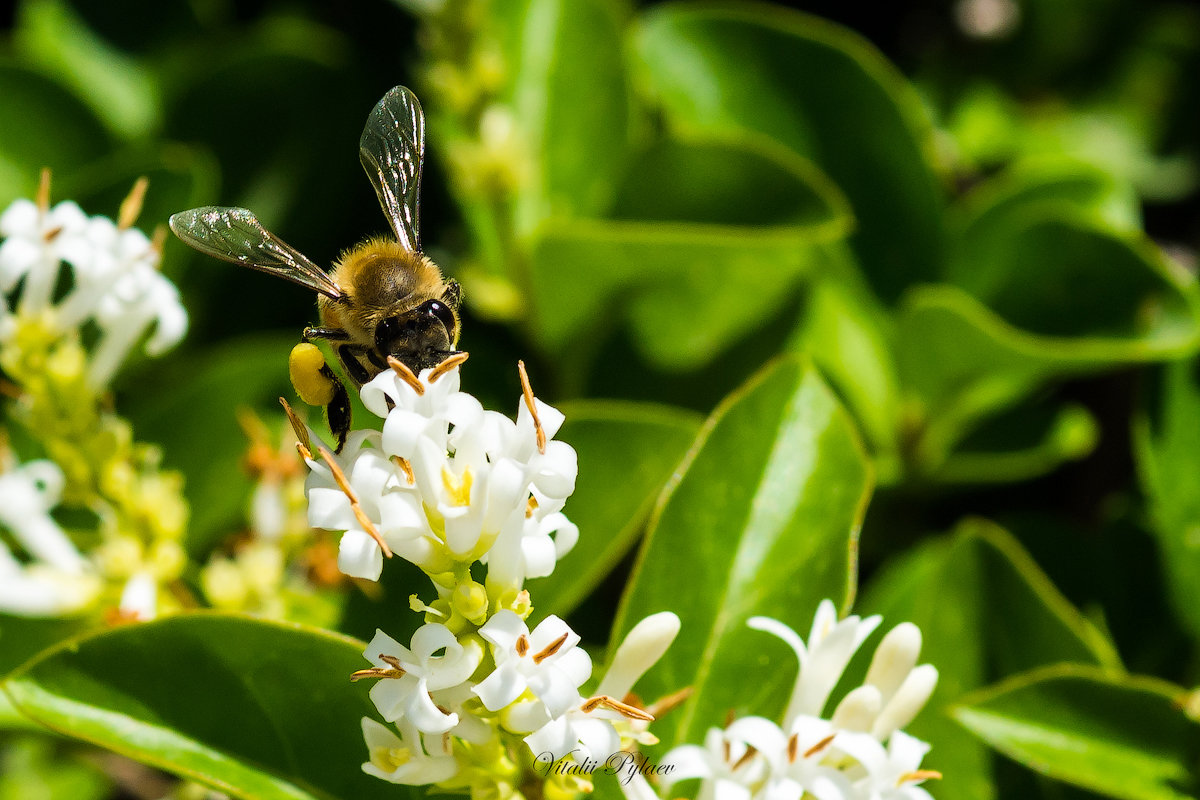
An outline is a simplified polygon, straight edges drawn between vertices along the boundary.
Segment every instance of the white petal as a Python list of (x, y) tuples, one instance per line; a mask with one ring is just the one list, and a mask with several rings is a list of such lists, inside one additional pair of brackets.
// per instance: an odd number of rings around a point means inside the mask
[(500, 651), (511, 651), (515, 646), (517, 639), (523, 635), (528, 635), (528, 628), (522, 619), (514, 612), (504, 608), (491, 617), (479, 630), (480, 635), (486, 640), (491, 643)]
[(667, 610), (646, 617), (631, 629), (617, 649), (605, 675), (596, 689), (596, 694), (608, 695), (619, 699), (629, 694), (635, 684), (665, 653), (679, 632), (681, 623), (677, 615)]
[(523, 675), (513, 665), (513, 661), (500, 665), (489, 675), (472, 688), (489, 711), (497, 711), (513, 702), (526, 690), (527, 684)]
[(872, 730), (873, 735), (882, 740), (891, 736), (892, 732), (909, 724), (916, 715), (925, 705), (935, 689), (938, 678), (938, 673), (935, 667), (927, 664), (914, 668), (892, 698), (885, 705)]
[(347, 530), (343, 535), (339, 544), (338, 567), (344, 574), (354, 577), (377, 581), (382, 571), (383, 561), (383, 554), (378, 544), (371, 536), (360, 530)]

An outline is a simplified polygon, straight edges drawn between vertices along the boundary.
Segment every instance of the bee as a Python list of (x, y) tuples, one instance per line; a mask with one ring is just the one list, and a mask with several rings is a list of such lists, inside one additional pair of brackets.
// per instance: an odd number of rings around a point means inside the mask
[(395, 238), (371, 238), (343, 253), (328, 273), (263, 227), (249, 209), (210, 206), (177, 213), (170, 218), (170, 228), (184, 242), (203, 253), (278, 276), (318, 292), (319, 327), (307, 327), (289, 358), (289, 372), (296, 391), (307, 404), (326, 407), (329, 425), (340, 452), (351, 424), (349, 396), (313, 341), (329, 342), (347, 378), (359, 387), (388, 367), (389, 357), (399, 360), (416, 374), (458, 353), (460, 284), (444, 278), (439, 268), (422, 252), (419, 233), (420, 189), (424, 143), (424, 115), (416, 95), (399, 85), (386, 93), (369, 115), (360, 140), (360, 160), (374, 188)]

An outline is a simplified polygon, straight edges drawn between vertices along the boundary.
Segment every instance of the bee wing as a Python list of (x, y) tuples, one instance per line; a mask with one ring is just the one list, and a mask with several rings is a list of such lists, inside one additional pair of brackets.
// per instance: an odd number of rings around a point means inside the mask
[(329, 274), (292, 247), (265, 229), (251, 211), (241, 208), (208, 206), (174, 214), (169, 221), (170, 227), (179, 238), (197, 250), (215, 257), (278, 276), (318, 292), (336, 300), (342, 296), (341, 290)]
[(407, 87), (397, 86), (390, 90), (373, 109), (365, 125), (360, 141), (360, 160), (374, 187), (382, 207), (399, 242), (411, 252), (421, 253), (419, 229), (419, 198), (424, 140), (424, 117), (418, 98)]

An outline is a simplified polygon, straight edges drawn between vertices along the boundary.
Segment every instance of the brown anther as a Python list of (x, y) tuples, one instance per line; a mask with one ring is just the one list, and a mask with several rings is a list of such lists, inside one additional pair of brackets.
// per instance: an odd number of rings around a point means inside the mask
[(305, 455), (305, 458), (311, 459), (311, 443), (306, 426), (304, 424), (295, 413), (285, 398), (280, 397), (279, 400), (284, 409), (298, 442), (303, 449), (301, 453)]
[(296, 442), (296, 449), (303, 460), (313, 460), (313, 456), (310, 450), (301, 442)]
[(411, 387), (418, 396), (423, 395), (425, 391), (425, 387), (411, 369), (401, 361), (390, 354), (387, 358), (387, 362), (393, 371), (407, 384)]
[(451, 712), (448, 708), (439, 704), (435, 704), (435, 707), (445, 715), (449, 716)]
[(518, 638), (515, 644), (515, 651), (519, 657), (523, 657), (530, 651), (530, 642), (527, 636), (521, 634)]
[(597, 695), (584, 702), (580, 707), (583, 712), (589, 713), (599, 707), (603, 706), (619, 713), (628, 718), (650, 722), (654, 720), (653, 716), (641, 709), (624, 703), (608, 695)]
[(49, 167), (43, 167), (40, 173), (39, 186), (36, 197), (36, 205), (43, 216), (49, 211), (50, 205), (51, 175), (51, 171)]
[(538, 416), (534, 396), (523, 361), (518, 361), (518, 367), (524, 400), (533, 420), (535, 426), (536, 440), (539, 453), (545, 454), (546, 444), (546, 436)]
[(120, 231), (130, 228), (136, 221), (141, 212), (149, 181), (147, 177), (143, 176), (137, 179), (126, 198), (122, 202), (119, 209), (117, 226)]
[(369, 668), (353, 672), (349, 677), (352, 682), (364, 679), (393, 679), (402, 677), (406, 674), (404, 670), (395, 668)]
[(788, 738), (786, 750), (788, 763), (794, 763), (798, 754), (799, 739), (798, 734), (794, 734)]
[(725, 721), (725, 729), (732, 725), (736, 719), (735, 712), (732, 708), (727, 710)]
[(830, 745), (835, 738), (836, 734), (830, 734), (830, 735), (821, 740), (804, 752), (803, 757), (806, 759), (822, 751)]
[(694, 692), (694, 687), (684, 687), (684, 688), (657, 700), (646, 707), (647, 712), (659, 718), (685, 702), (691, 697)]
[(465, 362), (469, 357), (468, 352), (459, 352), (448, 357), (436, 366), (431, 372), (429, 376), (429, 383), (433, 383), (443, 375)]
[(723, 760), (727, 763), (729, 763), (731, 756), (731, 746), (728, 740), (722, 740), (723, 756)]
[(48, 230), (43, 235), (43, 241), (46, 243), (51, 243), (62, 231), (63, 229), (62, 225)]
[(324, 447), (319, 447), (318, 451), (329, 467), (339, 487), (350, 501), (352, 511), (363, 530), (375, 540), (380, 547), (385, 557), (391, 558), (393, 554), (385, 541), (361, 507), (358, 499), (341, 468), (337, 463), (333, 455)]
[(527, 500), (525, 515), (526, 518), (531, 518), (534, 512), (538, 507), (539, 504), (534, 496), (530, 495)]
[(532, 657), (535, 664), (539, 664), (546, 659), (558, 652), (567, 640), (569, 635), (566, 631), (562, 635), (548, 645), (541, 651)]
[(378, 658), (386, 663), (393, 668), (399, 670), (403, 671), (402, 667), (402, 663), (398, 657), (389, 654), (379, 653)]
[[(161, 259), (168, 236), (168, 229), (166, 225), (160, 224), (155, 227), (151, 240), (150, 246)], [(161, 261), (155, 263), (156, 268), (161, 267)]]
[(944, 776), (939, 771), (933, 770), (918, 770), (902, 774), (897, 780), (897, 787), (905, 783), (933, 779), (940, 779)]
[(392, 456), (390, 460), (401, 469), (405, 475), (407, 482), (410, 486), (415, 484), (415, 475), (409, 461), (399, 456)]
[(759, 752), (751, 745), (747, 745), (747, 750), (737, 761), (737, 762), (731, 765), (731, 771), (735, 771), (751, 760)]

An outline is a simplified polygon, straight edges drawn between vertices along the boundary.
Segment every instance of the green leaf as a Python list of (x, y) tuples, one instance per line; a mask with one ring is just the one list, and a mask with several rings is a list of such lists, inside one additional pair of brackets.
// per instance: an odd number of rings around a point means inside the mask
[[(0, 800), (100, 800), (112, 796), (113, 788), (109, 779), (98, 765), (64, 751), (63, 742), (41, 735), (0, 740)], [(0, 692), (0, 706), (6, 705), (6, 697)]]
[(1161, 561), (1176, 615), (1195, 635), (1200, 638), (1200, 606), (1196, 601), (1200, 587), (1200, 382), (1195, 361), (1179, 361), (1165, 366), (1155, 380), (1158, 391), (1147, 407), (1140, 410), (1134, 421), (1135, 449), (1140, 478), (1148, 499), (1153, 530), (1161, 551)]
[(954, 712), (956, 719), (1001, 752), (1040, 773), (1121, 800), (1179, 800), (1196, 797), (1200, 787), (1194, 765), (1200, 741), (1200, 725), (1187, 717), (1178, 705), (1184, 689), (1153, 679), (1111, 676), (1097, 669), (1074, 665), (1061, 665), (1024, 674), (966, 699)]
[(663, 406), (609, 401), (581, 401), (561, 404), (566, 421), (556, 437), (574, 447), (579, 457), (579, 475), (575, 490), (564, 511), (580, 530), (580, 539), (570, 553), (559, 562), (551, 576), (534, 580), (529, 587), (537, 613), (565, 616), (596, 587), (636, 542), (655, 499), (682, 459), (700, 427), (700, 419), (690, 411)]
[(943, 259), (941, 191), (933, 174), (933, 133), (915, 92), (872, 46), (852, 32), (821, 19), (763, 4), (742, 3), (698, 6), (679, 4), (663, 5), (646, 14), (635, 30), (634, 46), (641, 68), (637, 78), (664, 108), (669, 125), (681, 131), (704, 131), (734, 136), (750, 134), (767, 137), (818, 164), (848, 196), (858, 225), (852, 243), (873, 288), (889, 302), (910, 282), (934, 278)]
[(786, 646), (745, 626), (748, 616), (771, 615), (800, 630), (807, 630), (820, 600), (829, 598), (845, 608), (854, 596), (856, 535), (871, 487), (870, 470), (851, 423), (813, 367), (796, 358), (782, 358), (769, 366), (723, 402), (706, 424), (679, 477), (660, 500), (632, 580), (622, 601), (611, 642), (617, 643), (645, 615), (671, 609), (682, 619), (682, 633), (663, 660), (636, 688), (648, 700), (691, 685), (696, 692), (688, 703), (655, 725), (655, 734), (667, 744), (702, 741), (706, 728), (723, 720), (727, 709), (778, 716), (795, 674), (794, 657)]
[(888, 627), (903, 621), (915, 622), (923, 633), (922, 661), (934, 664), (939, 670), (938, 686), (928, 705), (906, 730), (934, 745), (926, 764), (942, 771), (944, 776), (936, 788), (938, 800), (985, 800), (996, 796), (986, 748), (964, 736), (947, 711), (967, 693), (1014, 672), (1056, 662), (1073, 661), (1114, 668), (1119, 666), (1113, 646), (1060, 594), (1015, 539), (1001, 529), (980, 519), (965, 522), (953, 537), (931, 540), (884, 568), (868, 588), (859, 606), (862, 613), (882, 613)]
[[(136, 439), (162, 445), (166, 467), (181, 470), (186, 478), (185, 493), (191, 507), (188, 548), (195, 555), (206, 553), (222, 535), (231, 533), (242, 518), (253, 482), (240, 466), (249, 441), (237, 424), (236, 411), (240, 406), (263, 411), (266, 419), (276, 421), (268, 427), (281, 430), (286, 423), (278, 403), (279, 396), (294, 397), (287, 374), (287, 355), (296, 341), (295, 335), (257, 335), (224, 343), (200, 352), (151, 364), (128, 383), (156, 387), (156, 391), (132, 393), (122, 399), (121, 409), (133, 424)], [(323, 423), (314, 419), (313, 428), (320, 430)]]
[(96, 35), (68, 4), (59, 0), (30, 0), (22, 3), (14, 34), (16, 46), (26, 59), (41, 66), (49, 73), (58, 76), (85, 101), (116, 135), (125, 138), (141, 138), (151, 135), (161, 123), (161, 104), (158, 87), (151, 72), (145, 66)]
[(217, 614), (193, 614), (119, 628), (76, 640), (39, 658), (9, 678), (4, 688), (21, 711), (53, 729), (244, 798), (319, 800), (406, 796), (406, 791), (365, 775), (360, 769), (366, 753), (360, 730), (360, 717), (374, 714), (364, 686), (349, 682), (348, 675), (363, 665), (361, 642), (320, 630)]

